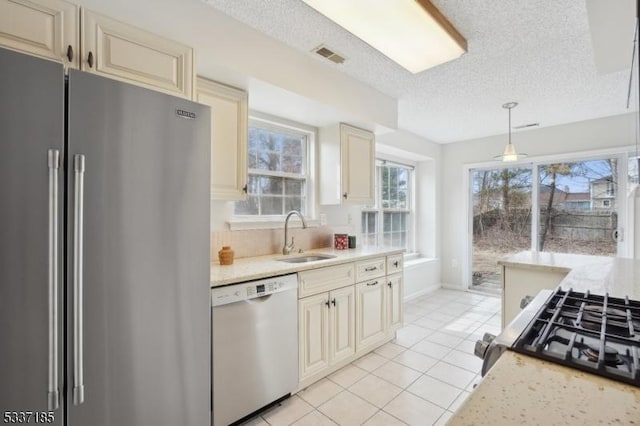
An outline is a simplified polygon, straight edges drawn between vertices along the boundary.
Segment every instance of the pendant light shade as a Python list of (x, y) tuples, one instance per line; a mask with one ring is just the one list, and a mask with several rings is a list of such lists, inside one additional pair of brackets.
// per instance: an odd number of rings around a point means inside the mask
[(495, 156), (494, 159), (498, 160), (502, 160), (504, 162), (511, 162), (516, 161), (527, 156), (527, 154), (523, 153), (518, 154), (511, 140), (511, 132), (512, 128), (511, 123), (511, 110), (519, 104), (516, 102), (510, 102), (502, 105), (503, 108), (508, 109), (508, 143), (505, 147), (504, 151), (502, 155)]

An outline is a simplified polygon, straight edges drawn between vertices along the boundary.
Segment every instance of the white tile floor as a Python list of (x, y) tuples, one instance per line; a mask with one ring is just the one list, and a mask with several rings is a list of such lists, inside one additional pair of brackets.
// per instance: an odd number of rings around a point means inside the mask
[(498, 333), (500, 325), (500, 298), (464, 292), (440, 289), (405, 304), (405, 326), (397, 332), (397, 338), (299, 393), (247, 423), (249, 425), (344, 425), (443, 425), (471, 392), (480, 378), (481, 360), (473, 355), (474, 344), (485, 332)]

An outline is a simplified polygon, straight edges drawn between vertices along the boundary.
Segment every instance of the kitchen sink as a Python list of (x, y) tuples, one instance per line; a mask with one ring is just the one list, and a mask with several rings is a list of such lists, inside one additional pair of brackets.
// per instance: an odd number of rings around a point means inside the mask
[(308, 255), (276, 259), (277, 260), (282, 262), (291, 263), (302, 263), (313, 262), (323, 260), (331, 259), (336, 257), (335, 255), (321, 254), (311, 254), (313, 255)]

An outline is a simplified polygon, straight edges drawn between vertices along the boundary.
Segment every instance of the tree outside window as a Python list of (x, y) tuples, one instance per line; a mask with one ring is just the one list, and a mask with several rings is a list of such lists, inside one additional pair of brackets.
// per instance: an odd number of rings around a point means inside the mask
[(248, 172), (247, 199), (235, 203), (235, 216), (276, 216), (283, 215), (294, 209), (306, 215), (307, 193), (307, 163), (308, 135), (303, 132), (298, 132), (272, 125), (263, 125), (259, 122), (251, 123), (249, 128), (248, 155)]

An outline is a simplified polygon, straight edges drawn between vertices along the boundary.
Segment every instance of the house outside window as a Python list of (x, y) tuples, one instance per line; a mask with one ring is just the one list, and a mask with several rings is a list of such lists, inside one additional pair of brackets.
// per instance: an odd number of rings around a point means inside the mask
[(279, 217), (294, 209), (306, 215), (311, 211), (309, 194), (310, 178), (309, 155), (314, 134), (310, 130), (260, 119), (252, 118), (249, 123), (248, 142), (248, 169), (247, 200), (235, 202), (234, 217)]
[(362, 213), (362, 226), (361, 233), (364, 245), (377, 245), (403, 247), (409, 252), (412, 242), (412, 225), (411, 221), (412, 205), (413, 166), (394, 163), (383, 160), (377, 160), (376, 173), (376, 205), (365, 208)]

